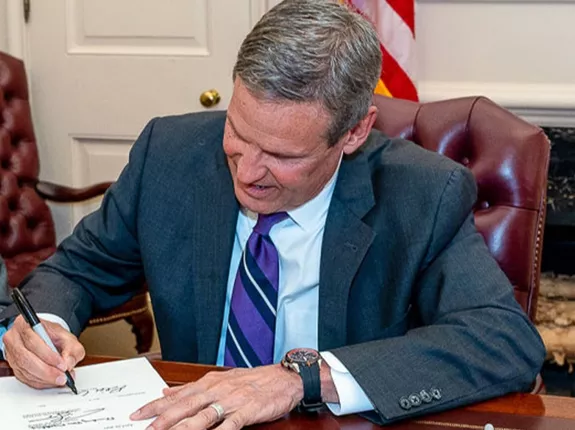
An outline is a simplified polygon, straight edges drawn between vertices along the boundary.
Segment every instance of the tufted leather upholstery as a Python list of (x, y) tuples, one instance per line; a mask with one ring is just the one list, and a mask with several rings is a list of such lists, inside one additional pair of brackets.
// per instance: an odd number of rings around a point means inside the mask
[(36, 262), (50, 255), (55, 250), (55, 235), (54, 226), (50, 211), (43, 199), (35, 192), (34, 186), (38, 179), (39, 169), (38, 155), (30, 113), (26, 76), (18, 72), (20, 63), (15, 58), (4, 56), (0, 58), (0, 234), (0, 254), (5, 258), (8, 270), (10, 286), (20, 282), (30, 268), (35, 266)]
[(478, 186), (478, 199), (474, 210), (476, 226), (484, 238), (489, 249), (514, 286), (516, 298), (534, 322), (540, 270), (550, 145), (546, 136), (540, 128), (526, 122), (484, 97), (471, 97), (421, 104), (408, 101), (375, 96), (374, 101), (379, 110), (375, 127), (390, 136), (399, 136), (413, 141), (427, 149), (439, 152), (468, 167), (475, 176)]
[[(21, 60), (0, 52), (0, 254), (5, 259), (8, 273), (8, 284), (13, 287), (18, 285), (29, 272), (56, 250), (56, 242), (54, 224), (51, 214), (45, 199), (62, 202), (75, 202), (89, 199), (103, 194), (111, 183), (104, 183), (81, 189), (75, 189), (45, 182), (39, 180), (39, 159), (32, 122), (25, 69)], [(129, 303), (111, 311), (93, 317), (89, 324), (95, 325), (125, 319), (131, 324), (137, 339), (137, 348), (139, 352), (147, 352), (151, 347), (153, 332), (153, 322), (144, 287), (142, 291)]]

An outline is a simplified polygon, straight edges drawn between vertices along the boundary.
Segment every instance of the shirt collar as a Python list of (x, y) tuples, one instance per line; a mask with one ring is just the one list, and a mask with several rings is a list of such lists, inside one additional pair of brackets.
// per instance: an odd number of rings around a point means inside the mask
[(310, 231), (316, 228), (320, 224), (324, 224), (330, 204), (332, 198), (339, 169), (339, 165), (331, 178), (319, 194), (309, 201), (298, 207), (288, 212), (288, 214), (293, 221), (305, 231)]

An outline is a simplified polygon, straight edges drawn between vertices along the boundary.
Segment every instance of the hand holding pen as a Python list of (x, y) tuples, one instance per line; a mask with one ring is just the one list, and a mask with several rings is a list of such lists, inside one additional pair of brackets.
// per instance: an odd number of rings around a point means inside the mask
[[(39, 319), (29, 302), (18, 288), (14, 288), (11, 295), (17, 308), (24, 319), (46, 344), (55, 352), (59, 354), (57, 349)], [(69, 371), (65, 370), (64, 372), (66, 380), (66, 385), (77, 395), (77, 391), (74, 381)], [(10, 363), (10, 357), (8, 356), (9, 361)]]

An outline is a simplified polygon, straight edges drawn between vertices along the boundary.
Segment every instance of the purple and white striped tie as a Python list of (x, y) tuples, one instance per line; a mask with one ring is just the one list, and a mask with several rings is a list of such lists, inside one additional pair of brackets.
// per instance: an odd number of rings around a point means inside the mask
[(279, 212), (268, 215), (259, 215), (258, 220), (248, 240), (240, 261), (233, 289), (227, 331), (224, 365), (232, 367), (253, 367), (273, 363), (273, 358), (279, 278), (279, 255), (269, 235), (272, 226), (288, 217), (287, 213)]

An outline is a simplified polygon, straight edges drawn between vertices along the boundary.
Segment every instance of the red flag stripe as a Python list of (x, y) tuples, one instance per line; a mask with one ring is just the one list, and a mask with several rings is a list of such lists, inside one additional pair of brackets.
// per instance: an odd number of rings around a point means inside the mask
[(383, 57), (382, 61), (383, 65), (381, 76), (381, 78), (394, 98), (400, 98), (415, 101), (419, 100), (418, 99), (417, 91), (415, 85), (396, 61), (387, 51), (384, 46), (381, 46)]
[(413, 59), (414, 42), (415, 38), (414, 24), (414, 6), (415, 0), (339, 0), (343, 3), (346, 3), (354, 10), (373, 23), (378, 33), (383, 58), (380, 78), (387, 93), (394, 97), (418, 101), (417, 89), (411, 75), (415, 74)]
[(413, 35), (415, 35), (415, 21), (414, 0), (387, 0), (387, 2), (405, 22), (411, 30)]

